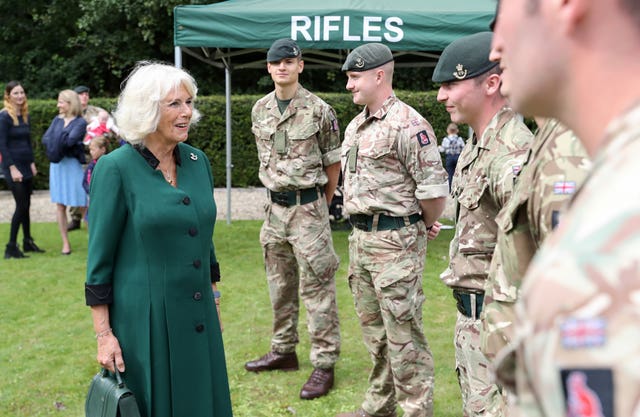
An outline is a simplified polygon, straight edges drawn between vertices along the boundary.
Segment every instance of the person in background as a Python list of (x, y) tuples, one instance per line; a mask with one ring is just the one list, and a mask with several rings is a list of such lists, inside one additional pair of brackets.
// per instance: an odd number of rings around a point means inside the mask
[(285, 38), (274, 41), (267, 53), (267, 69), (275, 83), (275, 90), (256, 102), (252, 110), (252, 130), (255, 136), (260, 164), (259, 177), (269, 194), (269, 201), (260, 236), (274, 318), (270, 352), (257, 359), (246, 363), (244, 369), (255, 372), (277, 370), (297, 370), (299, 366), (295, 349), (298, 342), (299, 297), (303, 301), (307, 311), (307, 327), (311, 341), (310, 361), (314, 369), (299, 393), (302, 399), (313, 399), (327, 394), (334, 384), (334, 366), (340, 354), (340, 335), (334, 275), (340, 263), (333, 247), (328, 208), (337, 185), (340, 169), (340, 134), (334, 110), (326, 103), (302, 87), (297, 80), (304, 67), (300, 48), (293, 40)]
[(119, 97), (115, 117), (127, 144), (100, 158), (92, 173), (90, 198), (92, 204), (85, 291), (86, 303), (90, 306), (97, 340), (97, 359), (101, 366), (113, 371), (115, 365), (123, 374), (123, 379), (135, 395), (142, 417), (232, 417), (232, 412), (220, 320), (220, 269), (212, 240), (216, 216), (216, 206), (213, 195), (214, 184), (209, 160), (203, 151), (185, 144), (191, 127), (201, 117), (194, 106), (197, 95), (196, 82), (188, 73), (171, 65), (140, 61), (129, 76)]
[(365, 344), (373, 364), (369, 377), (369, 387), (360, 408), (354, 412), (342, 413), (336, 417), (395, 417), (397, 404), (401, 406), (405, 417), (429, 417), (433, 416), (434, 368), (433, 358), (424, 332), (422, 308), (425, 299), (422, 283), (428, 240), (436, 236), (440, 224), (436, 222), (444, 209), (448, 190), (446, 176), (437, 147), (437, 139), (430, 124), (415, 110), (398, 99), (393, 90), (394, 59), (391, 51), (385, 44), (372, 43), (359, 46), (348, 55), (342, 68), (348, 79), (346, 87), (353, 95), (353, 103), (364, 106), (363, 111), (352, 120), (346, 130), (341, 152), (344, 184), (344, 207), (353, 226), (349, 239), (349, 266), (348, 279)]
[(102, 136), (106, 140), (106, 136), (113, 132), (108, 126), (110, 115), (106, 110), (100, 109), (97, 118), (95, 119), (87, 125), (87, 133), (83, 141), (85, 146), (89, 146), (93, 138), (98, 136)]
[(30, 204), (34, 177), (37, 173), (31, 139), (29, 112), (27, 97), (23, 87), (19, 81), (11, 81), (5, 86), (4, 97), (4, 107), (0, 113), (0, 154), (2, 158), (1, 168), (8, 187), (11, 191), (15, 202), (15, 210), (11, 221), (9, 241), (5, 248), (4, 259), (26, 257), (17, 244), (17, 237), (20, 226), (22, 226), (23, 236), (23, 252), (45, 252), (35, 244), (31, 235), (30, 224)]
[[(82, 109), (82, 114), (87, 124), (87, 134), (84, 139), (84, 144), (88, 145), (92, 137), (101, 134), (103, 135), (110, 131), (117, 134), (118, 130), (113, 119), (106, 110), (89, 104), (90, 98), (90, 88), (84, 85), (79, 85), (74, 88), (79, 97)], [(81, 226), (84, 210), (82, 207), (70, 207), (69, 212), (71, 220), (68, 224), (68, 231), (79, 230)], [(85, 147), (85, 161), (90, 159), (87, 147)], [(106, 113), (106, 121), (103, 126), (102, 120), (105, 119), (104, 113)]]
[[(103, 136), (97, 136), (92, 139), (89, 145), (89, 150), (91, 157), (91, 162), (87, 166), (85, 170), (82, 184), (85, 191), (89, 196), (91, 178), (94, 168), (99, 158), (107, 153), (108, 153), (108, 140)], [(88, 223), (89, 208), (90, 202), (88, 198), (87, 204), (87, 208), (85, 212), (85, 221)]]
[(82, 166), (85, 162), (84, 146), (82, 141), (86, 132), (86, 123), (81, 114), (80, 101), (77, 94), (71, 90), (64, 90), (59, 93), (57, 104), (59, 115), (54, 118), (44, 135), (42, 140), (45, 145), (50, 142), (64, 142), (64, 158), (58, 162), (51, 162), (49, 184), (51, 201), (56, 204), (58, 225), (62, 240), (62, 255), (71, 255), (71, 247), (68, 235), (68, 224), (66, 212), (67, 206), (80, 207), (83, 213), (86, 206), (86, 194), (82, 186), (83, 170)]
[(458, 125), (455, 123), (450, 123), (447, 127), (447, 136), (443, 139), (439, 148), (440, 152), (445, 154), (445, 168), (448, 174), (449, 186), (449, 190), (451, 190), (451, 185), (460, 153), (464, 147), (464, 141), (458, 134)]
[(493, 417), (505, 415), (505, 397), (500, 387), (492, 381), (489, 370), (490, 362), (482, 352), (480, 335), (485, 283), (496, 243), (497, 228), (496, 217), (511, 195), (515, 178), (521, 167), (533, 140), (533, 135), (515, 112), (510, 108), (506, 99), (500, 92), (501, 72), (497, 64), (489, 60), (492, 32), (482, 32), (455, 40), (443, 50), (433, 74), (433, 81), (441, 83), (437, 98), (446, 108), (453, 123), (467, 123), (474, 131), (473, 137), (469, 139), (460, 156), (453, 180), (451, 193), (456, 205), (456, 231), (450, 246), (449, 266), (439, 277), (451, 289), (458, 308), (454, 339), (457, 374), (462, 396), (464, 417)]

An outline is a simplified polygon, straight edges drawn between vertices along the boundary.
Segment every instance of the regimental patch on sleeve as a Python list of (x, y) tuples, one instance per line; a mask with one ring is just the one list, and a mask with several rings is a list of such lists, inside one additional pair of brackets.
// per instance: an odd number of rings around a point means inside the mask
[(563, 322), (560, 326), (561, 341), (562, 345), (565, 349), (579, 349), (599, 347), (604, 345), (606, 341), (607, 323), (606, 319), (600, 317), (588, 318), (578, 318), (570, 317)]
[(338, 122), (336, 118), (331, 118), (331, 129), (334, 133), (335, 132), (339, 130)]
[(422, 130), (416, 134), (416, 137), (421, 147), (422, 147), (426, 146), (430, 144), (430, 140), (426, 130)]
[(565, 400), (566, 416), (577, 417), (614, 417), (614, 393), (613, 378), (611, 369), (591, 369), (583, 368), (581, 369), (561, 369), (560, 374), (563, 386), (563, 391)]
[(554, 194), (559, 195), (570, 195), (575, 193), (576, 189), (576, 182), (574, 181), (557, 181), (559, 182), (554, 182)]

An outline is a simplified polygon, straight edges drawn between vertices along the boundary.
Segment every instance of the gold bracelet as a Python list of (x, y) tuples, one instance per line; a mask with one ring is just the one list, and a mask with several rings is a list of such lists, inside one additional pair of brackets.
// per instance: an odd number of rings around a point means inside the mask
[(112, 328), (110, 328), (105, 330), (104, 330), (98, 333), (96, 333), (96, 339), (106, 336), (110, 334), (112, 334)]

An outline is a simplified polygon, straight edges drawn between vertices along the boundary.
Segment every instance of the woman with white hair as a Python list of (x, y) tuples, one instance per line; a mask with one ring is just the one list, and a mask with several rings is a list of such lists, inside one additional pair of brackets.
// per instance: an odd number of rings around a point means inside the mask
[(194, 79), (183, 70), (164, 64), (144, 62), (138, 64), (127, 80), (114, 114), (121, 135), (130, 143), (100, 158), (93, 171), (90, 194), (92, 212), (86, 284), (86, 303), (91, 307), (97, 342), (97, 361), (112, 372), (116, 366), (135, 395), (142, 417), (228, 417), (232, 415), (219, 315), (220, 294), (217, 287), (220, 275), (212, 240), (216, 211), (213, 195), (213, 181), (209, 160), (203, 152), (184, 143), (191, 125), (199, 119), (199, 113), (193, 107), (198, 92)]

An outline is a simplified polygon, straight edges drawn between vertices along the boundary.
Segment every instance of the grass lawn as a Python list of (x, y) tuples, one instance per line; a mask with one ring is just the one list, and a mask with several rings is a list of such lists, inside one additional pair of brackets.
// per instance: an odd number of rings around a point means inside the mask
[[(48, 252), (20, 260), (0, 260), (0, 417), (84, 416), (84, 400), (90, 379), (99, 369), (94, 355), (96, 347), (89, 310), (84, 304), (84, 287), (87, 247), (87, 229), (70, 233), (73, 252), (71, 256), (60, 256), (61, 242), (55, 223), (32, 224), (35, 241)], [(329, 396), (311, 401), (299, 400), (298, 392), (312, 370), (308, 357), (309, 349), (304, 310), (302, 306), (299, 332), (301, 341), (298, 351), (301, 369), (297, 372), (246, 373), (242, 364), (267, 352), (270, 346), (271, 312), (259, 241), (260, 221), (236, 221), (231, 224), (217, 223), (214, 239), (222, 270), (222, 319), (225, 326), (224, 338), (234, 413), (235, 417), (333, 417), (336, 413), (357, 408), (366, 389), (370, 362), (362, 342), (350, 292), (346, 281), (348, 232), (334, 231), (334, 244), (342, 262), (336, 277), (342, 336), (342, 354), (336, 368), (336, 386)], [(456, 310), (450, 291), (438, 280), (438, 274), (446, 267), (448, 243), (453, 233), (444, 230), (437, 240), (429, 244), (424, 283), (427, 300), (424, 306), (424, 324), (436, 365), (435, 416), (446, 417), (460, 416), (460, 396), (454, 370), (453, 333)], [(9, 224), (0, 224), (0, 236), (8, 237)]]

